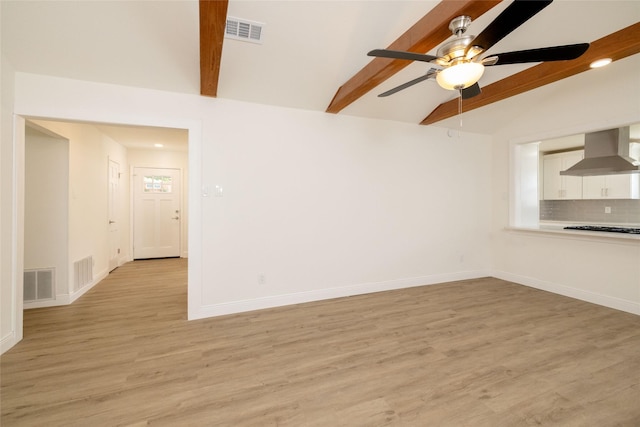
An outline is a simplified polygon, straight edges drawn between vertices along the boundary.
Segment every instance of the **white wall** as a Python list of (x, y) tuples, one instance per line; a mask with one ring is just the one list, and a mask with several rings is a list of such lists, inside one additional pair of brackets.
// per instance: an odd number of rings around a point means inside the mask
[(69, 162), (68, 173), (69, 179), (68, 216), (69, 230), (68, 234), (69, 248), (68, 253), (69, 271), (73, 272), (73, 263), (91, 255), (94, 261), (93, 270), (94, 282), (80, 292), (73, 292), (73, 275), (69, 273), (69, 282), (66, 300), (60, 299), (60, 303), (67, 303), (75, 299), (108, 274), (109, 249), (108, 216), (108, 159), (116, 161), (124, 173), (121, 177), (120, 188), (120, 200), (118, 204), (121, 208), (120, 246), (122, 261), (130, 259), (129, 249), (129, 184), (127, 150), (104, 134), (91, 124), (74, 123), (39, 120), (33, 120), (38, 126), (51, 131), (69, 140)]
[(188, 216), (189, 212), (188, 207), (188, 194), (189, 184), (188, 180), (189, 174), (188, 166), (189, 154), (185, 151), (169, 151), (162, 149), (154, 150), (132, 149), (128, 149), (127, 153), (130, 169), (137, 167), (164, 168), (180, 169), (182, 173), (182, 187), (181, 191), (182, 197), (181, 228), (180, 232), (181, 242), (181, 257), (188, 258)]
[[(21, 319), (16, 310), (16, 302), (22, 298), (21, 279), (22, 267), (15, 255), (21, 249), (17, 238), (22, 233), (17, 227), (16, 218), (17, 214), (16, 210), (23, 204), (17, 199), (22, 183), (14, 166), (16, 157), (20, 160), (20, 153), (14, 150), (13, 117), (14, 87), (14, 70), (3, 53), (0, 63), (0, 191), (0, 350), (4, 352), (22, 337), (22, 326)], [(20, 286), (15, 285), (19, 278)]]
[[(508, 230), (510, 201), (515, 199), (515, 188), (509, 188), (509, 182), (513, 183), (513, 172), (509, 166), (509, 157), (515, 143), (534, 141), (634, 123), (640, 119), (640, 83), (637, 72), (640, 68), (640, 57), (636, 55), (612, 64), (606, 70), (584, 73), (563, 81), (564, 90), (558, 92), (556, 84), (545, 87), (536, 95), (538, 100), (525, 117), (515, 120), (495, 135), (493, 160), (494, 174), (492, 253), (494, 275), (528, 285), (627, 311), (640, 314), (640, 240), (567, 238), (541, 233)], [(623, 68), (623, 62), (632, 62), (635, 66)], [(528, 102), (523, 97), (512, 102)]]
[[(189, 130), (189, 314), (191, 318), (337, 296), (489, 275), (489, 253), (491, 148), (487, 137), (469, 134), (450, 139), (444, 129), (248, 104), (239, 102), (17, 73), (16, 78), (16, 113), (28, 116), (179, 128)], [(222, 186), (224, 197), (215, 197), (215, 185)], [(265, 283), (257, 283), (260, 273), (266, 278)]]
[(69, 294), (68, 267), (68, 213), (69, 175), (69, 144), (66, 140), (27, 126), (25, 142), (25, 196), (24, 231), (24, 269), (54, 268), (54, 297)]
[[(225, 190), (222, 198), (210, 197), (203, 199), (203, 276), (213, 278), (203, 290), (202, 314), (216, 314), (273, 305), (442, 281), (462, 277), (485, 275), (489, 254), (487, 250), (491, 161), (486, 138), (470, 135), (458, 139), (446, 137), (446, 130), (391, 122), (227, 102), (211, 115), (212, 123), (206, 123), (202, 151), (204, 184), (212, 188), (217, 184)], [(259, 284), (259, 275), (264, 275), (265, 283)]]

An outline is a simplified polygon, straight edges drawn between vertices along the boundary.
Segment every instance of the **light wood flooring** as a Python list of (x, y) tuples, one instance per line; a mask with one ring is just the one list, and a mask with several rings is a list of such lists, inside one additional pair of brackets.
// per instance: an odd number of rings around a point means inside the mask
[(24, 340), (1, 357), (1, 426), (331, 426), (640, 426), (640, 317), (490, 278), (385, 292), (194, 321), (186, 322), (186, 260), (172, 259), (126, 263), (71, 306), (25, 311)]

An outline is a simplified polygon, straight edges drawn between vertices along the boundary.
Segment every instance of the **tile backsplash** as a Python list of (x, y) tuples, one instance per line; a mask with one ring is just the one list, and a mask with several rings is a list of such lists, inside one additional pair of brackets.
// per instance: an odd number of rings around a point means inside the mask
[[(622, 199), (604, 199), (600, 200), (540, 200), (540, 221), (568, 221), (583, 222), (601, 224), (640, 224), (640, 200)], [(605, 213), (606, 208), (610, 208), (610, 213)]]

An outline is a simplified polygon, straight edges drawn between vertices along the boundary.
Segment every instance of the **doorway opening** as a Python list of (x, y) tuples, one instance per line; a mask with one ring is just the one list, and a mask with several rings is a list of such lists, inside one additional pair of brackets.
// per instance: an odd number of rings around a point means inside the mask
[[(54, 174), (59, 180), (47, 180), (46, 194), (37, 193), (38, 186), (31, 184), (25, 187), (26, 199), (47, 204), (47, 208), (26, 208), (25, 213), (25, 243), (29, 243), (39, 227), (55, 231), (57, 236), (54, 243), (50, 238), (44, 245), (24, 244), (25, 271), (28, 266), (36, 271), (49, 266), (52, 262), (31, 261), (39, 250), (63, 258), (53, 271), (55, 288), (45, 301), (35, 304), (22, 300), (22, 309), (69, 304), (76, 300), (118, 267), (137, 258), (134, 254), (135, 238), (147, 225), (147, 221), (135, 222), (134, 170), (158, 170), (164, 173), (151, 176), (170, 177), (169, 181), (160, 185), (160, 207), (163, 214), (168, 208), (172, 216), (158, 227), (161, 231), (172, 230), (171, 254), (152, 254), (144, 258), (171, 256), (187, 259), (188, 163), (188, 130), (180, 129), (38, 119), (25, 119), (25, 145), (29, 155), (25, 162), (25, 168), (33, 171), (28, 180), (36, 182), (44, 170), (42, 166), (29, 159), (39, 159), (50, 167), (58, 167)], [(62, 146), (66, 150), (54, 157), (47, 153), (55, 146)], [(34, 134), (44, 142), (38, 145), (29, 143)], [(23, 288), (22, 296), (35, 294), (29, 289)], [(171, 207), (165, 201), (169, 195), (173, 198)], [(161, 247), (166, 242), (160, 238)], [(58, 157), (62, 160), (53, 164)], [(57, 213), (51, 216), (52, 209)]]

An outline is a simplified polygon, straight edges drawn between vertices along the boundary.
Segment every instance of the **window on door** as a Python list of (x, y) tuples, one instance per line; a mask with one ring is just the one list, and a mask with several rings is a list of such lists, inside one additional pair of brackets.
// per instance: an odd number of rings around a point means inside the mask
[(172, 176), (160, 176), (156, 175), (152, 176), (145, 175), (143, 178), (143, 191), (146, 193), (172, 193)]

